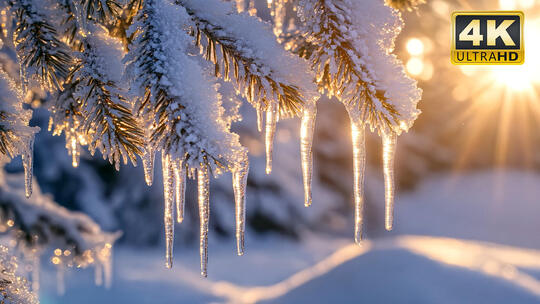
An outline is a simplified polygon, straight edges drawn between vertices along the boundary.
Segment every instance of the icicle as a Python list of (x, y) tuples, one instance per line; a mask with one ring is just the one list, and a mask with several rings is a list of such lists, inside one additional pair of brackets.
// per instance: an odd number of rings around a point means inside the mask
[(106, 289), (110, 289), (112, 285), (112, 244), (107, 243), (105, 246), (107, 253), (102, 265), (103, 269), (103, 273), (104, 283)]
[(57, 274), (56, 279), (57, 277), (57, 291), (58, 295), (64, 295), (65, 293), (65, 279), (64, 281), (65, 273), (65, 268), (63, 264), (61, 262), (57, 267)]
[(256, 108), (257, 114), (257, 123), (258, 131), (261, 132), (262, 132), (263, 120), (263, 113), (261, 105)]
[(174, 231), (173, 209), (174, 201), (174, 193), (173, 189), (174, 185), (174, 174), (172, 165), (170, 160), (170, 156), (163, 151), (162, 152), (162, 169), (164, 189), (164, 224), (165, 228), (166, 248), (166, 267), (171, 269), (172, 265), (173, 255)]
[(397, 136), (394, 132), (388, 130), (388, 133), (383, 133), (383, 167), (384, 173), (385, 195), (385, 228), (389, 231), (393, 229), (394, 197), (394, 159), (396, 146)]
[(26, 198), (29, 198), (32, 194), (33, 171), (33, 154), (34, 140), (35, 139), (31, 138), (26, 149), (22, 155), (22, 161), (24, 169), (25, 183), (25, 194)]
[(244, 253), (245, 218), (246, 216), (245, 204), (246, 200), (245, 198), (247, 182), (247, 178), (249, 169), (249, 162), (248, 158), (246, 154), (233, 171), (233, 187), (235, 199), (235, 210), (236, 228), (237, 250), (237, 255), (243, 255)]
[(103, 283), (103, 268), (101, 264), (102, 263), (96, 263), (94, 269), (95, 285), (97, 286), (101, 286)]
[(79, 164), (80, 156), (79, 147), (76, 136), (74, 135), (73, 134), (70, 138), (70, 141), (69, 154), (71, 154), (72, 158), (72, 166), (75, 168), (77, 168)]
[(277, 121), (277, 103), (271, 103), (266, 113), (266, 123), (265, 134), (266, 156), (266, 174), (270, 174), (272, 170), (273, 146), (273, 142), (274, 140)]
[(355, 242), (360, 243), (362, 236), (363, 215), (364, 193), (364, 177), (366, 157), (365, 148), (365, 129), (363, 125), (351, 121), (352, 140), (353, 150), (354, 185), (354, 211), (355, 233)]
[(151, 186), (153, 182), (154, 168), (155, 150), (151, 147), (147, 147), (145, 153), (142, 158), (146, 184), (149, 186)]
[(39, 293), (40, 285), (40, 255), (35, 252), (33, 252), (32, 257), (32, 270), (31, 274), (32, 280), (32, 291), (33, 291), (37, 294)]
[(306, 207), (310, 206), (312, 202), (312, 174), (313, 170), (312, 149), (313, 138), (316, 114), (316, 106), (315, 105), (304, 108), (301, 126), (301, 161), (303, 177), (304, 188), (305, 202)]
[(183, 221), (184, 217), (185, 190), (186, 182), (186, 174), (184, 165), (182, 159), (177, 159), (179, 160), (173, 161), (174, 170), (176, 201), (176, 208), (177, 222), (180, 223)]
[(253, 0), (249, 0), (248, 12), (250, 16), (256, 16), (257, 14), (257, 10), (255, 6), (255, 1)]
[(240, 13), (245, 11), (245, 5), (246, 7), (245, 0), (236, 0), (236, 7), (238, 12)]
[(207, 276), (208, 248), (208, 237), (209, 215), (209, 180), (208, 169), (206, 164), (201, 164), (201, 168), (197, 170), (198, 178), (198, 202), (199, 206), (200, 228), (200, 259), (201, 275), (205, 277)]

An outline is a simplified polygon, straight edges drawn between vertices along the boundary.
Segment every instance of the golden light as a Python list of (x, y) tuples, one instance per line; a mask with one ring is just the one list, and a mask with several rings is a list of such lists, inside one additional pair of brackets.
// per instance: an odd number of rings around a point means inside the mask
[(530, 8), (535, 5), (535, 0), (520, 0), (519, 2), (520, 6), (522, 9), (526, 9)]
[(51, 261), (53, 264), (57, 265), (61, 263), (61, 262), (60, 258), (59, 258), (55, 256), (55, 257), (52, 258)]
[(424, 67), (424, 64), (421, 59), (417, 58), (412, 58), (407, 61), (406, 68), (409, 74), (416, 76), (420, 75), (423, 71)]
[[(464, 65), (458, 66), (450, 64), (447, 51), (450, 47), (450, 40), (447, 27), (441, 27), (422, 38), (417, 34), (409, 39), (420, 39), (425, 49), (421, 55), (410, 55), (411, 60), (406, 62), (406, 70), (412, 76), (421, 80), (429, 63), (434, 64), (433, 76), (444, 80), (449, 86), (449, 91), (444, 90), (442, 98), (450, 97), (454, 103), (447, 106), (456, 112), (445, 126), (444, 135), (459, 137), (460, 152), (454, 166), (457, 171), (466, 167), (478, 159), (478, 148), (488, 146), (493, 154), (487, 157), (492, 158), (495, 166), (505, 166), (510, 162), (532, 167), (536, 156), (532, 147), (535, 137), (537, 124), (540, 119), (540, 46), (540, 2), (531, 0), (487, 0), (481, 3), (466, 0), (454, 5), (450, 4), (450, 10), (523, 10), (525, 15), (524, 32), (525, 61), (523, 65)], [(439, 22), (451, 24), (447, 15), (442, 14), (448, 10), (441, 0), (432, 0), (430, 7)], [(434, 43), (431, 52), (427, 41)], [(411, 54), (408, 47), (407, 54)]]
[(406, 48), (409, 54), (413, 56), (418, 56), (423, 54), (424, 52), (424, 44), (420, 39), (416, 38), (413, 38), (409, 39), (406, 45)]
[(517, 2), (516, 0), (499, 0), (499, 3), (500, 9), (507, 10), (511, 10), (516, 8)]
[(533, 89), (533, 82), (535, 75), (530, 73), (526, 69), (519, 67), (514, 66), (510, 67), (498, 66), (494, 66), (491, 70), (492, 75), (495, 81), (496, 85), (503, 86), (512, 91), (517, 92), (521, 92)]
[(535, 2), (535, 0), (499, 0), (499, 3), (500, 9), (505, 10), (524, 9), (528, 9), (534, 6)]
[(490, 71), (497, 85), (503, 86), (512, 91), (517, 92), (529, 91), (533, 90), (535, 85), (540, 83), (540, 56), (536, 55), (540, 53), (540, 42), (538, 38), (540, 34), (540, 20), (529, 20), (525, 24), (524, 34), (525, 46), (525, 62), (523, 65), (509, 66), (490, 66)]

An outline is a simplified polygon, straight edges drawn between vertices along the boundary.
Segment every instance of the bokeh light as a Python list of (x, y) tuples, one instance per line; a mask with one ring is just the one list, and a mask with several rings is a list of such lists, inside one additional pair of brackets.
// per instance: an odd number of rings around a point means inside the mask
[(420, 39), (416, 38), (412, 38), (410, 39), (409, 39), (406, 45), (406, 48), (409, 53), (410, 54), (414, 56), (418, 56), (423, 54), (424, 52), (424, 44)]
[(406, 66), (408, 73), (414, 76), (417, 76), (421, 74), (424, 68), (424, 65), (421, 59), (415, 57), (408, 60)]

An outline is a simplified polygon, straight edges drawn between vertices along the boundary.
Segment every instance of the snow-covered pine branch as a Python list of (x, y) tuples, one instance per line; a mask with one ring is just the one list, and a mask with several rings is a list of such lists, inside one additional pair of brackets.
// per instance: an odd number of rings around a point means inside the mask
[(395, 38), (402, 27), (402, 21), (399, 13), (384, 5), (382, 1), (375, 0), (363, 1), (341, 0), (301, 0), (298, 7), (300, 17), (303, 23), (301, 30), (313, 51), (304, 53), (310, 61), (317, 75), (317, 82), (321, 91), (329, 95), (338, 97), (345, 106), (350, 116), (352, 133), (354, 165), (355, 229), (355, 238), (358, 243), (362, 237), (363, 190), (365, 163), (365, 126), (369, 125), (372, 131), (376, 129), (383, 138), (383, 150), (386, 210), (385, 215), (386, 229), (391, 230), (393, 226), (394, 183), (393, 178), (393, 163), (397, 135), (409, 129), (420, 112), (416, 107), (421, 95), (421, 90), (416, 87), (416, 82), (407, 76), (400, 61), (392, 53)]
[(79, 7), (80, 5), (82, 16), (87, 20), (91, 20), (98, 23), (102, 24), (106, 24), (113, 21), (119, 14), (122, 8), (122, 6), (120, 2), (116, 0), (79, 0), (80, 2)]
[(292, 116), (301, 115), (303, 104), (313, 102), (315, 89), (312, 80), (314, 76), (309, 70), (308, 65), (301, 59), (287, 52), (278, 44), (270, 26), (258, 18), (244, 13), (235, 13), (232, 4), (216, 0), (195, 1), (191, 0), (179, 0), (180, 5), (184, 6), (193, 19), (196, 25), (196, 42), (200, 47), (204, 58), (213, 62), (215, 66), (215, 75), (226, 80), (233, 80), (238, 91), (257, 109), (267, 110), (272, 102), (278, 102), (281, 116)]
[[(208, 79), (198, 62), (188, 56), (187, 49), (192, 39), (186, 32), (186, 27), (190, 25), (190, 18), (183, 7), (161, 0), (145, 0), (130, 30), (137, 32), (129, 51), (125, 58), (127, 65), (126, 72), (132, 94), (137, 97), (136, 106), (142, 118), (150, 118), (153, 129), (150, 149), (156, 151), (161, 149), (164, 184), (166, 237), (167, 241), (167, 253), (166, 266), (172, 267), (172, 243), (174, 225), (173, 221), (175, 193), (176, 197), (178, 221), (182, 221), (184, 189), (186, 172), (193, 176), (197, 172), (199, 187), (199, 208), (201, 220), (201, 273), (206, 276), (206, 247), (209, 215), (208, 196), (208, 186), (209, 170), (216, 173), (229, 170), (240, 176), (247, 174), (247, 152), (239, 143), (237, 135), (229, 131), (227, 122), (223, 118), (223, 109), (215, 84)], [(238, 177), (234, 186), (243, 193), (245, 188), (245, 178)]]
[(233, 4), (215, 0), (177, 0), (176, 2), (184, 7), (195, 23), (196, 45), (200, 46), (201, 53), (205, 59), (214, 63), (214, 76), (221, 77), (226, 81), (232, 80), (238, 92), (250, 102), (257, 110), (258, 130), (263, 131), (263, 112), (266, 111), (265, 136), (267, 164), (266, 171), (269, 175), (272, 169), (273, 142), (277, 122), (280, 116), (302, 116), (301, 156), (306, 196), (305, 206), (311, 205), (311, 149), (316, 108), (315, 103), (318, 98), (313, 80), (315, 76), (310, 70), (306, 61), (286, 51), (277, 42), (270, 25), (257, 18), (246, 13), (236, 13)]
[(11, 234), (18, 243), (17, 247), (30, 256), (44, 253), (47, 248), (49, 252), (61, 250), (61, 254), (54, 253), (52, 262), (59, 267), (85, 267), (93, 265), (100, 270), (104, 270), (105, 283), (110, 284), (111, 272), (111, 247), (120, 234), (103, 232), (95, 222), (84, 214), (70, 211), (56, 204), (49, 195), (42, 194), (37, 186), (31, 198), (25, 198), (23, 182), (20, 175), (6, 174), (4, 170), (0, 170), (0, 227), (2, 232)]
[(117, 28), (122, 29), (122, 26), (117, 24), (121, 21), (123, 8), (122, 3), (116, 0), (56, 0), (58, 5), (61, 32), (68, 45), (74, 50), (81, 51), (82, 47), (81, 41), (84, 33), (88, 32), (88, 25), (91, 29), (95, 23), (112, 30)]
[(72, 59), (69, 48), (62, 40), (54, 25), (43, 12), (44, 11), (39, 5), (45, 4), (32, 0), (20, 0), (16, 1), (8, 1), (11, 5), (11, 9), (15, 11), (17, 22), (17, 26), (14, 33), (14, 38), (17, 52), (19, 59), (23, 86), (26, 86), (26, 82), (31, 78), (37, 78), (41, 85), (48, 89), (56, 89), (61, 88), (63, 82), (67, 76), (72, 63)]
[(143, 133), (135, 118), (132, 114), (132, 105), (123, 96), (126, 92), (121, 88), (123, 67), (121, 62), (122, 52), (120, 42), (108, 37), (103, 29), (96, 25), (86, 26), (93, 29), (84, 36), (81, 42), (83, 51), (76, 55), (76, 64), (67, 79), (64, 91), (60, 93), (58, 101), (53, 110), (54, 115), (51, 121), (54, 126), (54, 134), (59, 134), (64, 130), (66, 137), (66, 146), (73, 158), (73, 165), (78, 164), (80, 145), (88, 145), (92, 154), (97, 150), (119, 169), (122, 160), (126, 164), (128, 157), (134, 165), (137, 155), (141, 155), (143, 146)]
[(19, 265), (17, 259), (9, 252), (8, 248), (4, 246), (0, 246), (0, 303), (7, 304), (38, 304), (39, 302), (36, 293), (30, 290), (30, 285), (26, 279), (18, 274)]
[(317, 74), (317, 81), (321, 90), (331, 96), (335, 95), (345, 104), (354, 122), (368, 123), (373, 129), (378, 129), (382, 132), (393, 132), (398, 133), (409, 128), (419, 112), (416, 108), (416, 103), (420, 97), (420, 93), (416, 88), (414, 80), (408, 78), (394, 55), (388, 54), (393, 49), (393, 41), (402, 22), (398, 14), (376, 1), (358, 2), (347, 0), (303, 0), (299, 7), (301, 18), (305, 22), (304, 33), (308, 41), (316, 48), (309, 58)]
[[(57, 98), (53, 110), (52, 125), (56, 134), (64, 132), (67, 139), (66, 145), (77, 165), (81, 145), (88, 145), (92, 153), (97, 150), (117, 165), (142, 153), (147, 184), (152, 182), (153, 160), (156, 151), (161, 151), (164, 182), (167, 267), (171, 267), (174, 213), (178, 222), (182, 222), (186, 176), (198, 176), (201, 244), (201, 272), (206, 275), (208, 223), (209, 218), (208, 181), (211, 172), (232, 171), (236, 206), (235, 211), (238, 253), (242, 255), (245, 214), (245, 189), (248, 166), (247, 152), (240, 144), (237, 135), (230, 132), (230, 120), (225, 117), (215, 79), (210, 74), (232, 83), (238, 94), (246, 98), (257, 110), (258, 126), (261, 131), (265, 119), (266, 172), (271, 173), (275, 128), (280, 116), (301, 116), (301, 156), (306, 206), (311, 204), (312, 146), (318, 83), (320, 91), (338, 97), (346, 107), (351, 119), (354, 151), (355, 236), (360, 241), (362, 219), (365, 128), (367, 124), (382, 135), (386, 200), (386, 229), (392, 229), (393, 207), (393, 161), (397, 135), (411, 127), (419, 112), (415, 106), (421, 96), (415, 82), (406, 76), (401, 63), (392, 53), (394, 39), (402, 26), (399, 14), (379, 0), (302, 0), (298, 3), (281, 0), (270, 3), (275, 22), (274, 30), (255, 16), (256, 11), (251, 0), (248, 13), (236, 13), (231, 4), (217, 0), (59, 0), (55, 1), (9, 0), (6, 24), (16, 23), (16, 29), (7, 28), (7, 37), (14, 36), (24, 89), (28, 79), (35, 77), (47, 91)], [(1, 106), (0, 111), (9, 117), (0, 129), (0, 147), (9, 158), (22, 153), (26, 173), (26, 194), (31, 194), (31, 143), (35, 129), (27, 129), (30, 113), (23, 111), (19, 99)], [(303, 24), (299, 28), (289, 27), (285, 30), (286, 3), (298, 9)], [(121, 38), (126, 53), (121, 64), (117, 59), (123, 53), (111, 37)], [(298, 56), (288, 52), (277, 43), (275, 34)], [(214, 69), (206, 69), (196, 54), (212, 63)], [(124, 94), (124, 79), (128, 81), (129, 93)], [(236, 4), (241, 11), (246, 5), (239, 0)], [(109, 31), (94, 30), (101, 26)], [(19, 139), (15, 145), (11, 138)]]

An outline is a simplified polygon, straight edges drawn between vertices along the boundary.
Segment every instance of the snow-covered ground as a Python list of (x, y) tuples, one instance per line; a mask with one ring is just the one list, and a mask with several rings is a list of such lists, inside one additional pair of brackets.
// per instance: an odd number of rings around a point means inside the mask
[(387, 233), (381, 238), (367, 240), (362, 247), (353, 244), (352, 240), (318, 235), (308, 235), (301, 244), (275, 237), (248, 238), (246, 256), (240, 257), (234, 255), (234, 241), (210, 241), (209, 277), (205, 280), (198, 275), (199, 260), (197, 248), (176, 246), (174, 266), (171, 271), (164, 268), (163, 250), (138, 250), (131, 248), (117, 248), (115, 252), (114, 282), (110, 290), (94, 286), (92, 271), (72, 271), (66, 275), (66, 295), (57, 296), (55, 272), (45, 270), (42, 276), (41, 302), (45, 304), (60, 303), (256, 303), (432, 303), (540, 303), (540, 223), (537, 219), (540, 214), (540, 175), (526, 172), (495, 172), (491, 171), (460, 176), (435, 176), (426, 180), (413, 192), (400, 194), (397, 198), (395, 231)]

